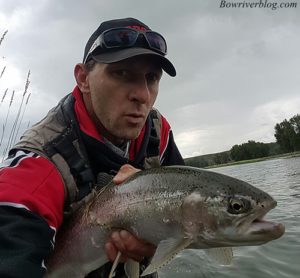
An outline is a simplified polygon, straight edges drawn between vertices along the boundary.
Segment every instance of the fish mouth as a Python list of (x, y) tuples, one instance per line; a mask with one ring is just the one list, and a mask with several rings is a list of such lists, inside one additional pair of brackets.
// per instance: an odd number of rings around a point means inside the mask
[(255, 219), (252, 223), (251, 221), (247, 234), (250, 235), (254, 237), (261, 237), (263, 238), (265, 242), (276, 239), (280, 238), (284, 233), (285, 232), (285, 228), (283, 224), (282, 223), (278, 223), (264, 219), (264, 217), (263, 217)]
[(280, 238), (285, 232), (285, 228), (283, 224), (264, 219), (267, 214), (271, 209), (275, 208), (277, 204), (275, 200), (267, 205), (265, 205), (264, 209), (259, 212), (256, 216), (255, 213), (250, 218), (248, 215), (248, 219), (244, 223), (240, 223), (240, 232), (245, 234), (245, 236), (254, 241), (263, 243)]
[(285, 233), (285, 228), (283, 224), (274, 222), (269, 220), (264, 219), (269, 211), (276, 207), (277, 204), (275, 200), (269, 200), (263, 204), (259, 206), (249, 214), (245, 215), (237, 221), (235, 225), (236, 229), (233, 233), (235, 236), (229, 235), (230, 239), (234, 241), (238, 245), (258, 245), (266, 243), (269, 241), (277, 239), (281, 237)]

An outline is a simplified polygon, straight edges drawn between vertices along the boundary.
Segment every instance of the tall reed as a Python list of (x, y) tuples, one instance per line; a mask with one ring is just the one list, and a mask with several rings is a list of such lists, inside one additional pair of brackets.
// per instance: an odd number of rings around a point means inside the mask
[[(3, 101), (4, 101), (8, 91), (8, 88), (5, 90), (0, 103), (0, 108), (1, 108)], [(1, 136), (0, 143), (0, 148), (1, 146), (4, 134), (4, 125), (3, 123)]]
[(19, 107), (15, 121), (14, 121), (12, 129), (9, 137), (7, 146), (6, 151), (6, 152), (12, 147), (14, 142), (15, 142), (17, 134), (16, 135), (17, 127), (20, 118), (21, 112), (23, 107), (24, 99), (27, 93), (28, 88), (30, 83), (29, 79), (30, 75), (30, 70), (29, 70), (26, 81), (24, 91), (22, 97), (21, 103)]
[(22, 112), (21, 118), (20, 118), (17, 130), (16, 135), (13, 142), (13, 146), (16, 142), (16, 138), (17, 139), (19, 134), (21, 123), (22, 125), (24, 115), (29, 101), (29, 99), (31, 95), (31, 93), (29, 93), (25, 104), (24, 108)]
[(4, 66), (2, 70), (0, 75), (0, 79), (1, 79), (6, 69), (6, 66)]
[(0, 39), (0, 47), (5, 37), (8, 32), (8, 30), (6, 30), (3, 34), (1, 38)]
[(5, 90), (0, 103), (0, 108), (6, 96), (8, 89), (8, 88)]
[[(15, 103), (15, 90), (13, 90), (11, 96), (9, 104), (6, 107), (8, 106), (4, 123), (0, 123), (0, 129), (2, 132), (0, 142), (0, 151), (3, 152), (2, 161), (15, 142), (20, 131), (26, 109), (30, 98), (30, 94), (28, 94), (28, 88), (30, 83), (29, 79), (30, 75), (30, 69), (27, 75), (25, 86), (21, 100), (16, 114), (15, 119), (11, 125), (9, 124), (14, 116), (12, 113), (12, 107), (19, 105)], [(9, 89), (7, 88), (4, 92), (0, 104), (1, 110), (0, 110), (3, 114), (3, 105)], [(1, 82), (6, 80), (3, 80), (3, 76), (6, 70), (6, 66), (4, 66), (0, 72), (0, 76)], [(9, 30), (6, 30), (0, 39), (0, 45), (2, 44), (5, 37)], [(25, 100), (26, 95), (27, 97), (26, 103)], [(30, 120), (28, 124), (29, 126)], [(25, 106), (24, 104), (25, 101)], [(0, 157), (1, 159), (1, 154)]]
[[(0, 39), (0, 47), (8, 31), (7, 29), (3, 34), (1, 38)], [(6, 66), (4, 66), (2, 70), (0, 75), (0, 79), (1, 79), (6, 69)]]
[[(2, 128), (2, 134), (0, 142), (0, 147), (1, 147), (5, 133), (7, 125), (7, 122), (9, 117), (10, 111), (14, 98), (15, 91), (12, 92), (12, 93), (10, 102), (6, 116), (6, 118)], [(3, 156), (6, 152), (6, 149), (5, 147), (3, 154)]]

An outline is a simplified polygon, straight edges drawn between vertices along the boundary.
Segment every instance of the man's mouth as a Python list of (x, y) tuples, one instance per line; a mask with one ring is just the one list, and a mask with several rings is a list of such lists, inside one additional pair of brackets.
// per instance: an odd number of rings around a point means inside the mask
[(145, 115), (141, 113), (129, 113), (131, 114), (126, 114), (125, 117), (130, 123), (137, 124), (143, 122), (144, 122), (145, 118)]

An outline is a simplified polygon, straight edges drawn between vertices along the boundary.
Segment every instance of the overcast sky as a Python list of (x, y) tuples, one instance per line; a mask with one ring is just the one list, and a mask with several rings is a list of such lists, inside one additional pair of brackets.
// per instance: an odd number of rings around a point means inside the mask
[[(161, 83), (159, 96), (155, 105), (171, 124), (177, 144), (184, 157), (206, 154), (228, 150), (234, 145), (253, 140), (263, 142), (275, 142), (274, 133), (275, 124), (300, 112), (300, 5), (299, 0), (277, 0), (276, 4), (296, 2), (297, 8), (271, 8), (273, 1), (261, 1), (270, 7), (242, 8), (220, 8), (222, 0), (187, 0), (183, 1), (165, 0), (146, 1), (142, 0), (88, 0), (82, 1), (66, 0), (0, 0), (0, 38), (7, 29), (8, 32), (0, 47), (0, 71), (6, 65), (6, 69), (0, 81), (0, 99), (6, 88), (10, 89), (0, 108), (0, 116), (1, 132), (7, 114), (10, 95), (13, 89), (17, 93), (14, 104), (11, 109), (9, 119), (14, 119), (24, 88), (26, 78), (29, 68), (31, 72), (29, 91), (31, 96), (25, 112), (22, 128), (37, 121), (66, 94), (74, 88), (73, 68), (76, 63), (81, 61), (85, 44), (90, 35), (102, 21), (115, 18), (134, 17), (144, 22), (154, 30), (163, 34), (168, 44), (168, 56), (178, 70), (175, 78), (164, 75)], [(227, 7), (237, 0), (226, 1)], [(243, 4), (258, 1), (239, 1)]]

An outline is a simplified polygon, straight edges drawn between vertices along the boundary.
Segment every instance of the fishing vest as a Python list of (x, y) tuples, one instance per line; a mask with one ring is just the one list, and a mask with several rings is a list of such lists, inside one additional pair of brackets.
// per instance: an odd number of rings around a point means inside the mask
[[(19, 142), (13, 148), (18, 149), (29, 150), (42, 156), (54, 163), (61, 175), (64, 183), (65, 195), (65, 202), (64, 213), (66, 217), (75, 211), (75, 210), (95, 196), (97, 189), (97, 178), (93, 172), (88, 157), (82, 138), (74, 110), (75, 99), (70, 93), (60, 101), (57, 106), (50, 110), (45, 118), (26, 131)], [(159, 113), (156, 109), (152, 109), (147, 120), (147, 125), (148, 131), (143, 140), (148, 140), (145, 157), (143, 160), (142, 168), (146, 169), (160, 166), (159, 151), (161, 124), (161, 117)]]

